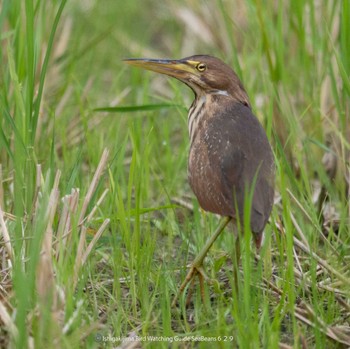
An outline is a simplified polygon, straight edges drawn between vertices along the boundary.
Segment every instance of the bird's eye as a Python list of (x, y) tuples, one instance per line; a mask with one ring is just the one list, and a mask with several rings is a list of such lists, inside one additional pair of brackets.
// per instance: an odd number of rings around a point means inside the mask
[(202, 72), (206, 70), (206, 64), (202, 63), (199, 63), (196, 67), (198, 71)]

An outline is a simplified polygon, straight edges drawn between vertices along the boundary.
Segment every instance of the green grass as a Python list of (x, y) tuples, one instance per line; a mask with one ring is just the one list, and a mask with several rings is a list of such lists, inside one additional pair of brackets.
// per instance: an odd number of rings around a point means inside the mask
[[(350, 342), (350, 274), (349, 186), (350, 122), (350, 1), (295, 0), (291, 1), (143, 1), (78, 1), (2, 0), (0, 10), (0, 250), (0, 347), (19, 348), (94, 348), (119, 346), (121, 338), (142, 340), (142, 347), (206, 348), (215, 346), (249, 348), (341, 348)], [(187, 183), (187, 156), (189, 146), (186, 111), (193, 98), (191, 91), (177, 81), (126, 66), (121, 59), (129, 57), (168, 57), (179, 58), (198, 53), (213, 54), (233, 66), (244, 82), (256, 115), (265, 127), (276, 157), (276, 201), (260, 255), (256, 256), (247, 233), (241, 241), (242, 255), (237, 293), (234, 286), (235, 240), (228, 227), (215, 243), (205, 261), (207, 273), (215, 282), (206, 288), (206, 300), (203, 304), (197, 287), (191, 306), (185, 309), (185, 295), (175, 310), (169, 306), (192, 261), (218, 223), (218, 218), (201, 210)], [(163, 337), (164, 342), (153, 342), (149, 336)]]

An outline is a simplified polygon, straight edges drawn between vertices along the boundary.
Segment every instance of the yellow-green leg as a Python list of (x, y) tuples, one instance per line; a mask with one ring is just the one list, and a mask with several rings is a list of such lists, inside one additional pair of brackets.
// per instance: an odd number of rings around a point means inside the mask
[(201, 293), (202, 298), (204, 302), (204, 280), (209, 280), (203, 268), (203, 262), (209, 250), (217, 238), (221, 233), (230, 221), (232, 217), (225, 217), (220, 223), (214, 233), (207, 242), (195, 259), (190, 266), (189, 271), (179, 289), (178, 293), (175, 297), (172, 303), (173, 308), (176, 304), (178, 298), (184, 290), (187, 285), (191, 282), (189, 292), (187, 298), (186, 304), (188, 304), (190, 300), (193, 290), (195, 276), (198, 275), (200, 283)]

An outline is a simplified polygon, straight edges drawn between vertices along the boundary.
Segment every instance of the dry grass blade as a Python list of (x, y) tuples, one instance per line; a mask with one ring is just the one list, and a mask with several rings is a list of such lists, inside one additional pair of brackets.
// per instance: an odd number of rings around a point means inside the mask
[[(319, 326), (317, 327), (330, 338), (339, 343), (345, 344), (346, 345), (350, 345), (350, 338), (345, 331), (340, 331), (340, 329), (335, 328), (328, 326), (322, 321), (320, 317), (317, 317), (311, 307), (306, 304), (302, 301), (301, 305), (295, 307), (295, 316), (301, 321), (313, 327)], [(300, 308), (302, 304), (303, 308)]]
[(96, 233), (94, 237), (88, 246), (82, 257), (82, 265), (84, 265), (91, 251), (98, 240), (101, 236), (103, 232), (109, 223), (110, 221), (110, 219), (106, 219), (100, 227)]
[(312, 219), (308, 213), (297, 198), (295, 196), (288, 188), (287, 191), (290, 196), (293, 200), (298, 206), (301, 210), (306, 218), (308, 219), (311, 224), (313, 224), (313, 223)]
[(58, 258), (61, 250), (67, 243), (68, 237), (71, 231), (71, 223), (72, 217), (76, 212), (78, 206), (79, 198), (79, 189), (72, 189), (71, 194), (67, 195), (62, 198), (63, 206), (63, 210), (59, 222), (57, 233), (57, 242), (59, 242), (59, 246), (56, 250), (56, 258)]
[(175, 197), (171, 199), (171, 202), (184, 208), (185, 208), (190, 211), (193, 212), (194, 208), (192, 203), (181, 198)]
[(187, 28), (190, 33), (195, 34), (198, 39), (202, 40), (208, 44), (212, 44), (214, 42), (214, 38), (210, 30), (207, 25), (206, 21), (203, 21), (200, 15), (196, 14), (195, 12), (191, 10), (187, 7), (182, 7), (175, 10), (175, 14), (183, 23)]
[(263, 278), (263, 281), (268, 287), (269, 288), (273, 291), (279, 296), (282, 296), (283, 295), (283, 291), (270, 281), (265, 278)]
[(100, 179), (106, 166), (108, 157), (108, 151), (109, 150), (105, 149), (101, 157), (101, 159), (95, 173), (87, 193), (84, 199), (83, 207), (82, 207), (79, 219), (79, 223), (82, 227), (75, 261), (73, 282), (75, 289), (77, 282), (80, 269), (85, 263), (91, 251), (98, 240), (102, 234), (108, 224), (110, 220), (106, 219), (100, 227), (92, 240), (84, 252), (84, 249), (87, 229), (85, 225), (81, 225), (84, 223), (90, 222), (94, 214), (108, 192), (108, 189), (105, 190), (87, 217), (85, 217), (86, 211), (89, 203), (96, 189)]
[(96, 211), (99, 207), (102, 202), (107, 194), (109, 190), (107, 189), (105, 189), (101, 196), (98, 200), (96, 204), (93, 208), (89, 214), (86, 219), (86, 222), (90, 222), (92, 218)]
[[(50, 299), (52, 295), (51, 292), (54, 292), (55, 288), (55, 283), (54, 270), (52, 262), (52, 250), (53, 230), (52, 226), (57, 207), (58, 202), (59, 198), (59, 193), (58, 186), (61, 173), (58, 171), (55, 178), (54, 185), (51, 191), (49, 202), (47, 210), (47, 227), (43, 238), (41, 254), (37, 268), (37, 278), (36, 280), (38, 293), (42, 300)], [(54, 300), (58, 299), (57, 294), (53, 298)]]
[(3, 235), (4, 243), (5, 246), (9, 257), (12, 262), (14, 258), (14, 252), (11, 243), (9, 233), (7, 227), (5, 223), (3, 211), (2, 210), (0, 205), (0, 224), (2, 235)]
[(109, 152), (107, 149), (104, 149), (102, 156), (100, 161), (89, 188), (84, 200), (79, 219), (79, 224), (83, 223), (87, 208), (96, 189), (99, 182), (100, 177), (101, 177), (106, 166)]
[(101, 226), (88, 246), (84, 252), (84, 250), (86, 235), (86, 227), (84, 226), (82, 227), (77, 252), (74, 271), (74, 287), (75, 287), (78, 280), (78, 276), (80, 268), (84, 265), (88, 257), (88, 256), (96, 243), (101, 236), (106, 227), (109, 223), (110, 219), (106, 219)]
[(35, 190), (33, 202), (34, 208), (33, 213), (37, 212), (37, 210), (39, 203), (39, 193), (41, 185), (41, 181), (42, 173), (41, 166), (42, 165), (38, 164), (36, 166), (36, 177)]
[[(293, 237), (294, 245), (304, 252), (306, 253), (313, 258), (325, 269), (331, 274), (335, 275), (336, 276), (344, 283), (348, 285), (350, 285), (350, 279), (344, 276), (344, 275), (328, 264), (326, 260), (319, 257), (316, 253), (312, 252), (310, 248), (304, 244), (294, 236)], [(284, 228), (280, 221), (275, 223), (277, 229), (283, 234), (285, 234)]]
[(74, 275), (73, 280), (74, 288), (76, 287), (78, 279), (79, 272), (82, 265), (82, 260), (86, 238), (86, 227), (83, 225), (81, 229), (79, 241), (77, 249), (76, 257), (74, 267)]
[(309, 246), (308, 242), (299, 225), (296, 219), (292, 213), (290, 211), (290, 216), (293, 224), (296, 230), (299, 235), (299, 236), (305, 245), (309, 248)]
[(65, 325), (62, 330), (63, 335), (64, 334), (68, 333), (74, 323), (75, 319), (78, 318), (84, 304), (85, 303), (81, 300), (80, 299), (77, 303), (76, 308), (72, 315), (71, 316), (67, 321)]
[(340, 289), (334, 287), (328, 286), (330, 285), (325, 285), (321, 283), (319, 283), (318, 282), (317, 287), (325, 290), (329, 292), (331, 292), (337, 295), (342, 295), (344, 296), (348, 294), (348, 293)]
[[(303, 213), (304, 215), (315, 228), (323, 240), (332, 250), (339, 258), (339, 254), (338, 252), (334, 247), (328, 240), (323, 233), (313, 222), (310, 216), (300, 202), (293, 194), (288, 188), (287, 191), (292, 199), (296, 203)], [(300, 227), (298, 224), (296, 219), (292, 213), (290, 213), (293, 224), (299, 234), (300, 237), (305, 245), (309, 247), (307, 240)]]
[(10, 315), (7, 310), (3, 303), (2, 303), (0, 299), (0, 319), (4, 326), (12, 335), (12, 336), (16, 338), (18, 334), (17, 328), (16, 327), (11, 316)]
[(296, 246), (304, 252), (308, 254), (313, 258), (324, 268), (330, 273), (336, 276), (347, 285), (350, 285), (350, 279), (346, 277), (331, 266), (323, 259), (313, 252), (306, 246), (300, 241), (295, 237), (293, 237), (294, 243)]
[[(342, 306), (346, 311), (350, 313), (350, 308), (350, 304), (343, 299), (343, 298), (338, 295), (335, 296), (337, 300)], [(350, 314), (348, 315), (350, 318)], [(348, 300), (349, 302), (349, 299)]]

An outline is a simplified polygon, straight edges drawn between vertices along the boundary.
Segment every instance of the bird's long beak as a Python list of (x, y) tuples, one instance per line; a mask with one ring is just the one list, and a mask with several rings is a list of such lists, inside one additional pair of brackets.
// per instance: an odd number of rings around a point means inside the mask
[(173, 77), (177, 78), (181, 80), (187, 78), (191, 75), (196, 74), (196, 70), (193, 66), (199, 62), (183, 60), (156, 59), (146, 59), (142, 58), (140, 59), (124, 59), (123, 61), (131, 65), (143, 68), (144, 69), (167, 75)]

